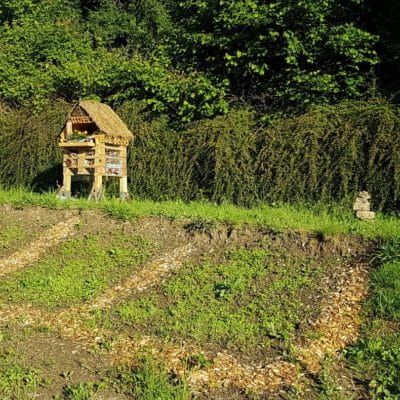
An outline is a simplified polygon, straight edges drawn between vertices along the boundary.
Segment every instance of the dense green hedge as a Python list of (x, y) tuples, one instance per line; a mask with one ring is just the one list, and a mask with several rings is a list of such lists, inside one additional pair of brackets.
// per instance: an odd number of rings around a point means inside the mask
[(358, 189), (371, 191), (375, 208), (398, 209), (400, 204), (400, 115), (398, 109), (383, 101), (377, 100), (368, 102), (345, 102), (337, 106), (319, 107), (297, 118), (279, 120), (263, 132), (263, 136), (257, 160), (257, 174), (260, 186), (260, 197), (265, 200), (301, 201), (305, 200), (340, 201), (347, 198), (352, 198)]
[(36, 189), (43, 189), (62, 181), (61, 168), (61, 153), (58, 146), (57, 137), (63, 125), (70, 106), (64, 102), (59, 101), (49, 104), (41, 113), (33, 113), (28, 109), (11, 109), (0, 105), (0, 185), (7, 187), (12, 186), (27, 186)]
[[(395, 106), (380, 99), (366, 102), (347, 102), (334, 106), (317, 107), (298, 117), (273, 119), (267, 126), (262, 126), (251, 110), (241, 109), (211, 120), (203, 120), (179, 130), (174, 130), (165, 118), (148, 119), (140, 103), (125, 103), (118, 111), (137, 137), (129, 151), (130, 190), (133, 196), (158, 200), (179, 198), (184, 200), (207, 199), (218, 202), (231, 202), (246, 206), (262, 202), (313, 202), (317, 201), (330, 202), (350, 201), (357, 190), (366, 189), (372, 193), (375, 208), (395, 210), (400, 208), (400, 112)], [(26, 109), (15, 110), (2, 108), (0, 118), (0, 184), (6, 187), (18, 185), (41, 189), (60, 180), (60, 155), (56, 138), (69, 107), (66, 103), (60, 101), (51, 103), (41, 114), (32, 114)]]

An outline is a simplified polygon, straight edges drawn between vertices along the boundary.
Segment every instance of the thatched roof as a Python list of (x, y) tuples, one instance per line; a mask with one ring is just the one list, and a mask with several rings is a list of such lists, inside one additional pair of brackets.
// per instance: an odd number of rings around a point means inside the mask
[(83, 100), (85, 101), (80, 101), (78, 105), (74, 107), (75, 108), (71, 111), (71, 115), (77, 106), (82, 109), (92, 118), (94, 122), (102, 133), (109, 137), (116, 138), (128, 139), (132, 139), (133, 135), (126, 125), (112, 109), (111, 107), (106, 104), (90, 100)]

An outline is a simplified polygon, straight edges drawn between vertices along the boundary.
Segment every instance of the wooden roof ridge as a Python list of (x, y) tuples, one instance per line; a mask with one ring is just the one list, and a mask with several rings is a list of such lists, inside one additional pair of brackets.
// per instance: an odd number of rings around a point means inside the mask
[(109, 105), (95, 101), (91, 100), (82, 100), (76, 105), (75, 105), (70, 114), (74, 111), (77, 106), (81, 107), (93, 120), (101, 132), (105, 134), (106, 137), (118, 138), (127, 139), (132, 139), (133, 135), (126, 125), (114, 111)]

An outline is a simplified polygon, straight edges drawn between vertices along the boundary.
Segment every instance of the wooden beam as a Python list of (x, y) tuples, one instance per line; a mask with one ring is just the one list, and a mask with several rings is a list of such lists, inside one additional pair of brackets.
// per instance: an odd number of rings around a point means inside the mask
[(66, 122), (66, 127), (65, 131), (66, 137), (67, 137), (71, 135), (72, 135), (73, 131), (72, 120), (71, 122), (70, 120)]
[(71, 142), (67, 142), (59, 143), (59, 147), (68, 148), (68, 147), (72, 148), (81, 147), (95, 147), (95, 144), (93, 143), (87, 142), (69, 141)]
[(93, 119), (91, 117), (87, 116), (81, 116), (73, 117), (74, 116), (70, 117), (70, 121), (74, 124), (79, 124), (92, 123), (93, 121)]

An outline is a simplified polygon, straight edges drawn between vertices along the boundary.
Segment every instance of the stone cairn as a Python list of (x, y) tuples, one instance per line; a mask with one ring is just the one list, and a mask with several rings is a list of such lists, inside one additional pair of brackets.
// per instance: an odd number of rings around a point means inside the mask
[(370, 210), (371, 204), (370, 206), (370, 201), (371, 197), (369, 193), (365, 191), (362, 191), (358, 193), (358, 194), (353, 206), (353, 210), (356, 211), (356, 215), (359, 219), (364, 220), (374, 220), (375, 218), (375, 213)]

